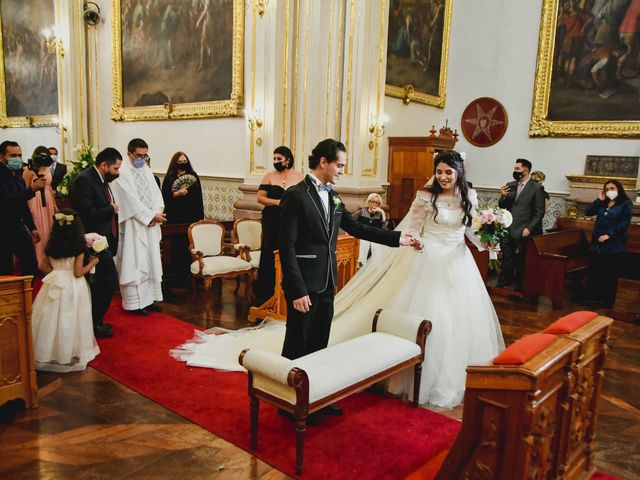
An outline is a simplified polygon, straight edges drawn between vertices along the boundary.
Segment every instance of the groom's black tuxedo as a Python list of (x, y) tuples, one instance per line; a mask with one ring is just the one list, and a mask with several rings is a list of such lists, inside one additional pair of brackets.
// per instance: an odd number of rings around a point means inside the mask
[[(287, 302), (287, 330), (282, 356), (293, 359), (326, 347), (333, 315), (333, 295), (337, 277), (336, 248), (339, 228), (356, 237), (390, 246), (399, 246), (400, 232), (392, 232), (367, 226), (354, 219), (334, 191), (329, 192), (329, 208), (328, 219), (316, 185), (309, 175), (302, 182), (286, 190), (280, 204), (280, 215), (279, 249), (283, 275), (283, 288)], [(312, 303), (309, 313), (300, 313), (293, 308), (292, 302), (309, 294)]]
[[(87, 233), (97, 233), (106, 237), (110, 247), (99, 254), (99, 262), (96, 267), (95, 280), (90, 285), (92, 296), (92, 314), (94, 326), (103, 325), (103, 318), (108, 309), (117, 284), (117, 271), (113, 260), (118, 244), (117, 231), (113, 234), (113, 221), (117, 225), (117, 216), (112, 205), (108, 202), (105, 190), (109, 188), (104, 182), (95, 168), (91, 167), (81, 172), (74, 181), (71, 187), (70, 195), (72, 206), (79, 216)], [(89, 255), (85, 255), (87, 262)]]

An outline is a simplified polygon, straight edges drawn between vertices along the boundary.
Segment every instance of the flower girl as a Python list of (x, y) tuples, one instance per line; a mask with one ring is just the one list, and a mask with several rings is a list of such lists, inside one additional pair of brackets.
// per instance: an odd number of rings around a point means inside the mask
[(94, 359), (100, 351), (93, 334), (91, 302), (89, 287), (84, 277), (98, 262), (98, 257), (91, 257), (87, 265), (83, 265), (86, 244), (83, 227), (77, 214), (71, 210), (64, 210), (55, 214), (51, 236), (45, 250), (45, 255), (39, 267), (46, 275), (43, 279), (43, 285), (34, 302), (32, 319), (36, 369), (60, 372), (84, 370), (88, 362)]

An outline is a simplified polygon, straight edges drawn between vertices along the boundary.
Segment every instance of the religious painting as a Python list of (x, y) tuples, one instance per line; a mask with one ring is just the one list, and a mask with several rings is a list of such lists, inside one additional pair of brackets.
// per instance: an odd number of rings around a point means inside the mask
[(445, 103), (445, 93), (451, 9), (452, 0), (391, 0), (388, 23), (385, 94), (402, 99), (406, 105), (413, 101), (443, 108)]
[(639, 167), (639, 157), (634, 156), (587, 155), (585, 165), (585, 175), (590, 176), (603, 176), (614, 177), (631, 178), (635, 179), (638, 175)]
[(506, 131), (508, 123), (508, 118), (506, 110), (501, 103), (494, 99), (489, 97), (481, 97), (470, 102), (463, 112), (461, 119), (461, 130), (466, 140), (473, 145), (479, 147), (488, 147), (497, 143), (504, 135)]
[(1, 28), (0, 53), (0, 127), (15, 127), (56, 125), (58, 112), (58, 47), (56, 41), (55, 0), (0, 0), (0, 24)]
[(543, 0), (532, 116), (530, 131), (530, 136), (632, 137), (640, 135), (640, 36), (640, 0)]
[(113, 42), (114, 100), (111, 119), (122, 121), (132, 121), (235, 116), (241, 113), (243, 92), (244, 0), (157, 0), (150, 2), (139, 0), (113, 0)]

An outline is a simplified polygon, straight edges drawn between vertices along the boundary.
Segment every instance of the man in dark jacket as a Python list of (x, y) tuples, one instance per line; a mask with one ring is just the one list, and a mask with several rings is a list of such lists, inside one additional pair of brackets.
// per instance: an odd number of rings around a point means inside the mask
[(23, 179), (22, 171), (23, 165), (21, 147), (14, 141), (5, 141), (0, 146), (0, 203), (1, 207), (0, 220), (3, 230), (0, 236), (0, 275), (10, 275), (14, 273), (13, 262), (13, 255), (19, 258), (22, 274), (27, 275), (35, 275), (37, 271), (37, 264), (33, 244), (40, 241), (40, 236), (35, 226), (27, 201), (34, 197), (36, 191), (42, 190), (45, 186), (46, 179), (37, 177), (28, 187)]
[(279, 245), (283, 274), (283, 288), (287, 303), (287, 324), (282, 356), (294, 359), (327, 347), (333, 313), (334, 290), (337, 282), (336, 247), (339, 228), (356, 237), (394, 247), (405, 244), (421, 249), (421, 243), (410, 235), (396, 231), (388, 231), (364, 225), (353, 218), (330, 185), (336, 182), (343, 171), (346, 160), (346, 150), (342, 143), (329, 138), (318, 144), (309, 158), (310, 172), (302, 182), (286, 190), (280, 204), (281, 216)]
[(518, 159), (515, 164), (513, 174), (514, 181), (507, 183), (501, 190), (501, 195), (498, 202), (500, 207), (509, 210), (514, 218), (509, 230), (509, 236), (501, 242), (501, 246), (503, 258), (502, 268), (497, 286), (501, 288), (507, 285), (515, 283), (518, 289), (522, 288), (524, 277), (524, 264), (526, 243), (528, 238), (541, 223), (545, 212), (545, 204), (544, 187), (529, 177), (532, 167), (531, 162), (525, 159)]
[(72, 206), (80, 216), (84, 227), (87, 233), (97, 233), (106, 237), (110, 247), (99, 254), (99, 262), (96, 267), (95, 280), (91, 285), (92, 299), (92, 314), (96, 338), (112, 337), (112, 328), (110, 324), (104, 324), (103, 318), (107, 311), (116, 288), (118, 275), (113, 258), (117, 251), (118, 241), (118, 222), (117, 217), (118, 207), (113, 198), (109, 183), (117, 178), (122, 161), (122, 156), (115, 148), (106, 148), (97, 155), (95, 166), (84, 170), (76, 178), (72, 184), (70, 194)]

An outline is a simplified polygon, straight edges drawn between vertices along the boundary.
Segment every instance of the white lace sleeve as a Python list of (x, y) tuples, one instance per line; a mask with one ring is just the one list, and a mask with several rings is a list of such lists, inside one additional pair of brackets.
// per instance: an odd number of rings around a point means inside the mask
[(421, 237), (428, 211), (432, 208), (431, 203), (431, 197), (429, 193), (422, 191), (418, 191), (410, 209), (409, 216), (410, 214), (410, 220), (408, 228), (408, 233), (410, 233), (416, 237)]
[[(472, 244), (474, 244), (479, 251), (483, 251), (487, 249), (484, 246), (480, 241), (478, 236), (475, 233), (472, 227), (465, 227), (465, 236), (469, 239)], [(478, 201), (477, 192), (473, 189), (469, 189), (468, 193), (468, 197), (470, 201), (472, 206), (471, 211), (472, 218), (476, 216), (478, 212)]]

